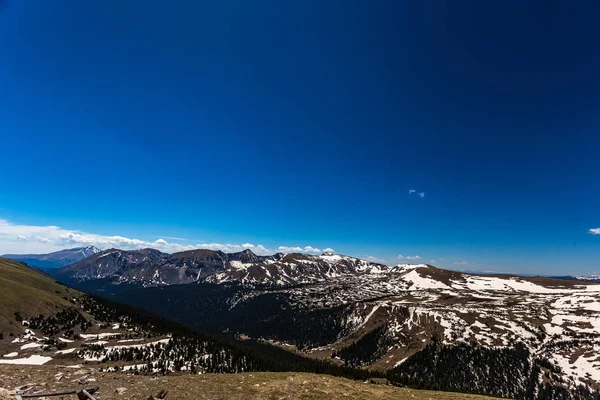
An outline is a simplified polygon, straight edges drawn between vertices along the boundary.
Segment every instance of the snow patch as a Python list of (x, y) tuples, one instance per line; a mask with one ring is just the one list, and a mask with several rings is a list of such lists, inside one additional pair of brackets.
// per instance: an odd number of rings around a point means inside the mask
[(32, 355), (26, 358), (4, 360), (0, 360), (0, 364), (23, 365), (42, 365), (52, 360), (52, 357), (43, 356), (37, 355)]

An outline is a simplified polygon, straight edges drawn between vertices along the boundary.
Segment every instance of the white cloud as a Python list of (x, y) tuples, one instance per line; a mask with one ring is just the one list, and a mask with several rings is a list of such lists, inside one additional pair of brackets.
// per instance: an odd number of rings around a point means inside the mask
[[(227, 253), (241, 252), (248, 249), (258, 255), (268, 255), (274, 253), (262, 245), (255, 245), (247, 243), (240, 245), (232, 244), (210, 243), (204, 243), (206, 244), (187, 245), (175, 245), (187, 249), (205, 249), (217, 251), (221, 251)], [(171, 243), (170, 245), (174, 245), (176, 244)]]
[(281, 253), (317, 253), (315, 254), (321, 253), (321, 250), (317, 248), (310, 246), (305, 246), (304, 248), (296, 246), (279, 246), (277, 250)]
[(425, 196), (425, 192), (419, 192), (417, 193), (415, 189), (411, 189), (407, 192), (411, 195), (416, 193), (420, 198), (424, 198)]
[(399, 260), (420, 260), (421, 258), (421, 257), (417, 255), (413, 256), (408, 256), (398, 255), (396, 258)]
[(179, 241), (183, 241), (192, 242), (195, 240), (178, 237), (166, 236), (161, 237), (164, 239), (169, 239)]
[[(95, 246), (101, 249), (116, 248), (127, 250), (146, 248), (152, 248), (169, 253), (198, 249), (206, 249), (228, 253), (239, 252), (248, 249), (258, 255), (269, 255), (275, 253), (261, 244), (256, 245), (251, 243), (234, 244), (226, 243), (187, 243), (183, 244), (166, 241), (169, 237), (164, 236), (152, 241), (115, 235), (103, 235), (67, 229), (55, 226), (17, 225), (5, 220), (0, 219), (0, 254), (14, 253), (18, 254), (31, 253), (46, 253), (72, 247)], [(327, 248), (322, 251), (318, 248), (308, 245), (303, 247), (297, 246), (280, 246), (277, 251), (287, 253), (294, 252), (312, 254), (319, 254), (323, 252), (336, 253), (333, 249)], [(181, 238), (172, 238), (174, 239), (188, 242), (189, 240)]]
[(368, 261), (375, 263), (384, 263), (387, 261), (382, 259), (381, 259), (374, 256), (367, 256), (364, 258)]
[(127, 250), (151, 247), (169, 253), (197, 249), (203, 249), (220, 250), (224, 252), (237, 252), (249, 249), (260, 256), (274, 253), (262, 245), (256, 245), (245, 243), (240, 245), (234, 244), (207, 243), (189, 244), (184, 245), (168, 242), (162, 238), (152, 241), (148, 241), (120, 236), (101, 235), (66, 229), (54, 226), (19, 225), (0, 219), (0, 254), (13, 253), (45, 253), (59, 250), (68, 247), (88, 246), (92, 245), (101, 249), (118, 248)]
[(303, 251), (303, 248), (299, 247), (283, 246), (279, 246), (277, 250), (281, 253), (299, 253)]
[(600, 228), (591, 228), (593, 229), (589, 229), (589, 233), (593, 235), (600, 235)]
[(304, 251), (310, 253), (321, 253), (321, 250), (317, 248), (310, 246), (305, 246)]
[(459, 265), (464, 265), (469, 263), (465, 261), (456, 261), (458, 262), (454, 262), (454, 264)]
[(325, 248), (323, 251), (323, 253), (328, 253), (335, 254), (336, 252), (331, 248)]

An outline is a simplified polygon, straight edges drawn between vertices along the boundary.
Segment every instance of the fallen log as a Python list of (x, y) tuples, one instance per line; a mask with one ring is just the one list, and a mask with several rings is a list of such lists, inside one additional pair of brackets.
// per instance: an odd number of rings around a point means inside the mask
[(88, 400), (95, 400), (95, 398), (91, 395), (99, 390), (98, 386), (93, 388), (78, 389), (55, 392), (45, 393), (26, 394), (21, 391), (16, 392), (14, 395), (16, 400), (21, 400), (26, 398), (49, 397), (56, 396), (73, 395), (77, 395), (79, 399)]

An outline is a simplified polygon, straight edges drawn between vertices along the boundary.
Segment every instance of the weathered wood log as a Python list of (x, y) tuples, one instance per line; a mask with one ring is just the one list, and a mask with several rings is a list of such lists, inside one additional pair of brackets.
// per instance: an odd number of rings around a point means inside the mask
[(85, 389), (81, 389), (83, 390), (78, 390), (76, 393), (78, 397), (79, 400), (97, 400)]
[(90, 395), (96, 392), (100, 389), (97, 387), (93, 387), (95, 388), (91, 388), (76, 390), (69, 390), (57, 392), (43, 393), (29, 394), (25, 394), (21, 392), (18, 392), (14, 394), (16, 400), (21, 400), (25, 398), (49, 397), (53, 396), (76, 395), (81, 399), (81, 397), (79, 397), (79, 393), (87, 392), (87, 396), (82, 398), (85, 399), (89, 399), (96, 400)]
[(155, 396), (151, 395), (151, 394), (147, 396), (147, 399), (150, 400), (163, 400), (165, 399), (168, 392), (167, 391), (163, 389)]

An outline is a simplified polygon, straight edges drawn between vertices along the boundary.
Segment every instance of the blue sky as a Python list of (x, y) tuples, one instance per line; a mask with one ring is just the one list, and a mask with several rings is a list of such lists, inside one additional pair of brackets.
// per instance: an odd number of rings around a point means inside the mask
[(444, 267), (544, 274), (600, 272), (600, 236), (589, 231), (600, 227), (600, 169), (598, 158), (600, 147), (600, 8), (592, 0), (573, 7), (561, 1), (531, 2), (456, 1), (448, 2), (259, 1), (183, 2), (106, 0), (101, 2), (5, 0), (0, 7), (0, 146), (3, 150), (0, 176), (0, 253), (50, 249), (88, 242), (108, 246), (113, 236), (153, 243), (159, 239), (182, 245), (217, 244), (242, 247), (250, 243), (274, 252), (279, 246), (324, 249), (396, 263), (400, 254)]

